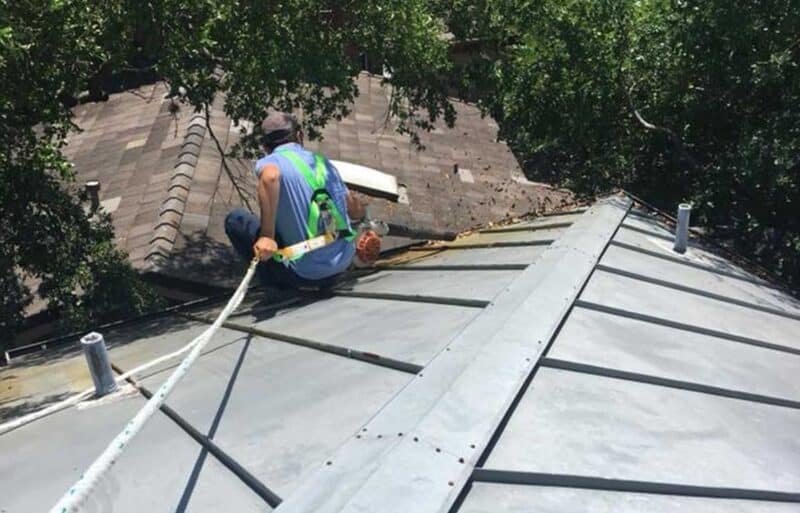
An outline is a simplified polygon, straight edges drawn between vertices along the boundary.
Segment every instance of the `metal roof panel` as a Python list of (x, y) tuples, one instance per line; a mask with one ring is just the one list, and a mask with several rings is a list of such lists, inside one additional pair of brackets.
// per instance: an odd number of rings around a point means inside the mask
[(582, 295), (580, 299), (630, 311), (692, 325), (782, 345), (800, 350), (800, 341), (797, 336), (800, 331), (800, 321), (791, 319), (681, 291), (601, 271), (595, 273)]
[(796, 379), (800, 372), (800, 356), (749, 345), (697, 333), (683, 331), (668, 327), (582, 308), (574, 308), (547, 356), (553, 358), (636, 373), (750, 393), (800, 401), (800, 382)]
[[(201, 358), (166, 403), (202, 431), (210, 426), (220, 407), (226, 387), (232, 388), (214, 440), (225, 451), (267, 486), (280, 496), (290, 493), (306, 473), (324, 464), (325, 458), (369, 420), (412, 376), (407, 374), (349, 359), (258, 337), (252, 337), (245, 353), (244, 342), (227, 347)], [(163, 376), (152, 376), (146, 383), (155, 385), (163, 381)], [(233, 379), (232, 371), (240, 357), (242, 362), (238, 375)]]
[(401, 294), (447, 297), (463, 299), (490, 300), (512, 282), (520, 273), (516, 271), (433, 271), (424, 273), (411, 271), (384, 271), (360, 279), (352, 286), (352, 290), (359, 292), (385, 292)]
[[(255, 320), (259, 317), (239, 318), (235, 321), (257, 328), (305, 338), (346, 348), (356, 349), (423, 366), (479, 313), (479, 309), (457, 306), (343, 297), (335, 297), (316, 302), (263, 320)], [(436, 318), (436, 323), (429, 322), (430, 318)]]
[(570, 488), (514, 485), (487, 483), (475, 483), (458, 511), (462, 513), (495, 513), (500, 511), (508, 513), (697, 513), (788, 513), (796, 511), (795, 505), (761, 501), (722, 499), (589, 490)]
[(800, 410), (760, 404), (656, 386), (560, 370), (543, 368), (538, 371), (485, 464), (487, 468), (529, 472), (540, 472), (697, 485), (791, 491), (800, 490), (800, 443), (794, 435), (800, 428)]

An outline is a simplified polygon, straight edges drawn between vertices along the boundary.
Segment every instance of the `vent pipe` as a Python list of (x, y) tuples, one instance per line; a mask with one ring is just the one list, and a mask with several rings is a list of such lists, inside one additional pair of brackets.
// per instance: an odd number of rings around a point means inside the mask
[(686, 251), (688, 243), (688, 232), (691, 209), (692, 208), (691, 204), (683, 203), (678, 206), (677, 221), (675, 231), (674, 252), (683, 253)]
[(94, 212), (99, 208), (100, 204), (99, 198), (100, 182), (96, 180), (92, 180), (85, 183), (85, 190), (90, 199), (91, 205), (91, 211)]
[(103, 336), (95, 331), (86, 335), (80, 339), (95, 388), (96, 397), (101, 397), (117, 390), (117, 385), (112, 372)]

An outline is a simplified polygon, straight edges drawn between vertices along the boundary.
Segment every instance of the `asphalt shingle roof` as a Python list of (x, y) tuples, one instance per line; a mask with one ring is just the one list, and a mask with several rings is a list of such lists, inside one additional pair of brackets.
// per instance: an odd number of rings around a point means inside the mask
[[(88, 511), (265, 511), (278, 502), (264, 497), (263, 486), (283, 501), (277, 511), (455, 511), (468, 513), (540, 511), (789, 512), (800, 502), (800, 389), (796, 379), (800, 365), (800, 303), (694, 239), (685, 255), (674, 253), (667, 239), (671, 226), (624, 197), (609, 197), (583, 210), (474, 233), (445, 246), (439, 243), (419, 247), (384, 262), (379, 272), (354, 274), (330, 292), (299, 295), (277, 306), (254, 291), (218, 334), (167, 403), (174, 417), (157, 414), (102, 482)], [(0, 496), (6, 513), (41, 510), (51, 505), (144, 402), (138, 394), (131, 393), (110, 403), (63, 411), (0, 437)], [(60, 352), (28, 355), (0, 372), (4, 418), (89, 385), (82, 355), (65, 347)], [(112, 361), (124, 370), (181, 346), (207, 326), (217, 309), (207, 307), (106, 331)], [(232, 471), (186, 434), (187, 425), (205, 435), (225, 455), (241, 466), (259, 486)], [(138, 377), (143, 386), (155, 390), (171, 365)]]
[[(71, 135), (66, 152), (74, 164), (78, 180), (100, 180), (100, 198), (111, 213), (118, 241), (137, 268), (222, 286), (236, 279), (238, 268), (229, 264), (236, 259), (224, 233), (223, 219), (233, 207), (241, 206), (258, 209), (251, 161), (220, 157), (220, 148), (227, 152), (239, 139), (241, 131), (225, 116), (221, 97), (210, 107), (209, 118), (165, 97), (168, 89), (161, 82), (111, 96), (107, 102), (81, 105), (75, 109), (75, 122), (83, 131)], [(439, 126), (431, 133), (422, 134), (423, 150), (419, 151), (406, 136), (396, 134), (390, 118), (387, 126), (388, 92), (377, 77), (364, 73), (356, 80), (361, 93), (352, 106), (351, 116), (322, 128), (323, 140), (307, 144), (330, 158), (367, 166), (394, 175), (404, 188), (404, 204), (375, 199), (370, 200), (373, 217), (421, 229), (457, 232), (527, 213), (550, 211), (573, 201), (569, 193), (526, 181), (506, 144), (496, 141), (497, 125), (469, 104), (454, 102), (459, 117), (455, 129)]]

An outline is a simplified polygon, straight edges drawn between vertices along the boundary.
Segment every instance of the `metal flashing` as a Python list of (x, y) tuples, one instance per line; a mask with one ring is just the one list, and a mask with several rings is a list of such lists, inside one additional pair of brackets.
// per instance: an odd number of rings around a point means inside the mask
[(522, 232), (530, 232), (540, 230), (563, 228), (568, 228), (573, 222), (552, 222), (550, 223), (520, 225), (514, 225), (488, 228), (479, 230), (479, 233), (499, 233)]
[(589, 207), (580, 207), (570, 210), (558, 211), (541, 214), (537, 216), (543, 218), (559, 216), (572, 215), (580, 215), (586, 212)]
[(557, 340), (548, 351), (547, 357), (583, 364), (683, 382), (688, 382), (723, 389), (800, 402), (800, 384), (795, 377), (800, 373), (800, 356), (772, 350), (697, 333), (679, 330), (630, 318), (612, 315), (584, 308), (574, 308), (558, 336)]
[(378, 269), (404, 271), (510, 271), (520, 271), (526, 269), (529, 264), (471, 264), (427, 265), (423, 264), (407, 265), (399, 264), (397, 265), (387, 265), (377, 266)]
[(500, 241), (480, 243), (446, 244), (441, 244), (429, 246), (420, 246), (410, 247), (408, 251), (432, 251), (455, 250), (483, 249), (490, 248), (508, 248), (534, 246), (549, 246), (557, 239), (539, 239), (541, 240), (519, 241)]
[[(800, 303), (752, 274), (701, 235), (683, 256), (673, 251), (670, 223), (633, 210), (631, 199), (620, 195), (599, 200), (592, 207), (473, 232), (451, 243), (413, 247), (371, 269), (346, 273), (331, 289), (307, 288), (278, 301), (273, 293), (253, 294), (224, 326), (135, 446), (111, 469), (109, 493), (99, 493), (90, 509), (140, 511), (165, 506), (176, 512), (209, 511), (304, 513), (502, 513), (613, 511), (620, 513), (789, 513), (800, 504), (800, 447), (794, 435), (800, 428)], [(0, 437), (7, 477), (0, 484), (7, 512), (43, 510), (108, 438), (142, 402), (134, 395), (107, 406), (63, 411)], [(198, 305), (191, 312), (107, 332), (110, 360), (126, 369), (173, 351), (211, 324), (213, 309)], [(61, 350), (56, 358), (28, 358), (0, 375), (13, 394), (26, 396), (1, 406), (2, 413), (52, 400), (87, 385), (84, 361), (75, 351)], [(145, 398), (155, 389), (174, 361), (164, 361), (133, 381)]]
[(418, 257), (397, 263), (404, 265), (474, 265), (486, 262), (492, 265), (504, 264), (521, 265), (528, 265), (537, 260), (546, 249), (546, 246), (528, 246), (513, 248), (485, 248), (460, 251), (441, 251), (422, 254)]

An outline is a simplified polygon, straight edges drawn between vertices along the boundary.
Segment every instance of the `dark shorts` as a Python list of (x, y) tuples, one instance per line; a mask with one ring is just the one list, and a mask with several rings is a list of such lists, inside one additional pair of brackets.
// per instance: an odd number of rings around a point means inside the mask
[[(225, 219), (225, 231), (233, 247), (244, 260), (249, 263), (254, 256), (253, 247), (260, 233), (260, 219), (247, 210), (239, 208), (230, 212)], [(289, 268), (277, 261), (270, 259), (259, 263), (257, 270), (258, 277), (262, 285), (269, 287), (281, 289), (294, 289), (302, 287), (316, 287), (327, 288), (333, 285), (336, 276), (319, 280), (308, 280), (297, 275)], [(277, 236), (276, 241), (279, 247), (284, 246)]]

